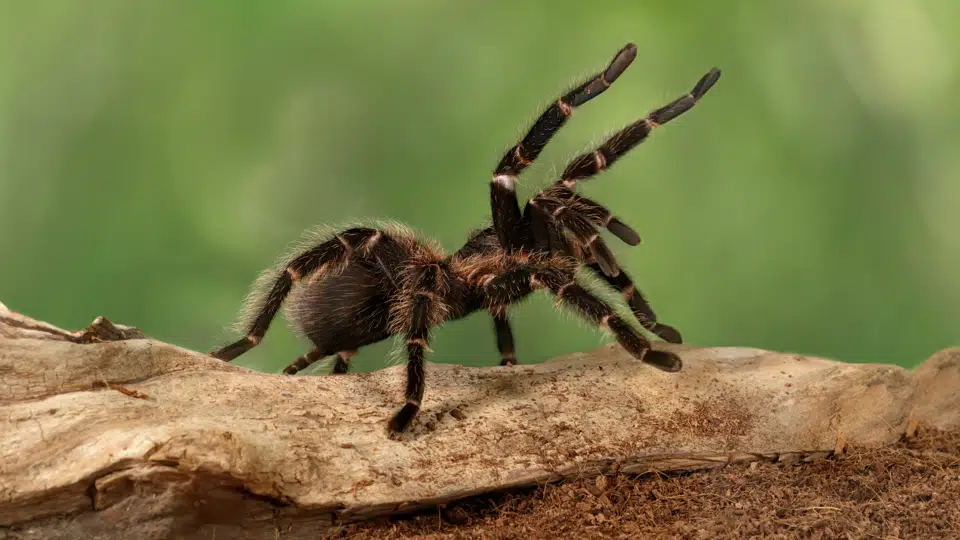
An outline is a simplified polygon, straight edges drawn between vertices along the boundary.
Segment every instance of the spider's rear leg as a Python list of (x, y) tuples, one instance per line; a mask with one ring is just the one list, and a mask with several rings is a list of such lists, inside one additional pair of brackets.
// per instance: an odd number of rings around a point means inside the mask
[[(315, 348), (297, 359), (283, 370), (283, 374), (293, 375), (305, 369), (314, 363), (330, 355), (319, 349), (319, 348)], [(350, 351), (340, 351), (336, 353), (333, 366), (331, 372), (333, 374), (344, 374), (348, 372), (349, 368), (349, 361), (352, 356), (356, 355), (356, 350)]]
[[(212, 353), (213, 357), (229, 362), (260, 343), (294, 285), (307, 278), (308, 294), (302, 295), (300, 299), (317, 299), (317, 291), (323, 291), (322, 287), (311, 287), (311, 282), (327, 283), (334, 280), (348, 268), (358, 268), (357, 264), (352, 261), (355, 255), (380, 257), (378, 261), (388, 260), (391, 264), (386, 268), (398, 268), (396, 260), (405, 258), (405, 248), (383, 231), (367, 227), (356, 227), (337, 234), (332, 238), (303, 252), (288, 263), (278, 274), (272, 286), (256, 308), (256, 313), (248, 328), (246, 336)], [(324, 305), (322, 298), (316, 310), (306, 309), (300, 312), (307, 314), (319, 313), (323, 315), (336, 308), (335, 304)], [(319, 349), (331, 352), (357, 349), (353, 346), (327, 348), (324, 343), (310, 336)], [(310, 321), (316, 322), (316, 318), (307, 316), (303, 320), (301, 326), (311, 326)], [(303, 327), (304, 331), (309, 335), (309, 328)], [(319, 320), (327, 320), (322, 315)]]
[(295, 284), (319, 271), (331, 266), (338, 267), (347, 262), (353, 252), (357, 249), (366, 247), (371, 241), (375, 241), (384, 233), (372, 228), (354, 228), (345, 231), (326, 241), (305, 251), (293, 259), (280, 271), (267, 295), (259, 307), (245, 337), (210, 354), (221, 360), (230, 361), (258, 345), (265, 335), (270, 325)]

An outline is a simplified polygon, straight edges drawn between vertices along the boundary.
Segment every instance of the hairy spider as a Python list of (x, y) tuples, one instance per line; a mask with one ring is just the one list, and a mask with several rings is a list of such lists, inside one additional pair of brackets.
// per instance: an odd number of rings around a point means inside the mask
[(492, 226), (473, 232), (463, 247), (450, 256), (398, 224), (347, 228), (296, 253), (279, 268), (264, 275), (263, 288), (248, 301), (247, 336), (211, 354), (228, 362), (259, 344), (285, 300), (294, 292), (286, 310), (295, 327), (310, 339), (315, 347), (283, 370), (290, 375), (323, 358), (336, 355), (333, 373), (347, 373), (350, 358), (359, 348), (398, 334), (406, 338), (407, 364), (406, 404), (387, 423), (393, 437), (406, 429), (420, 409), (425, 387), (424, 358), (432, 328), (483, 309), (492, 315), (502, 365), (515, 365), (514, 341), (506, 309), (538, 289), (546, 290), (590, 321), (609, 330), (623, 348), (639, 360), (668, 372), (681, 369), (681, 360), (673, 353), (651, 349), (650, 342), (635, 328), (577, 282), (574, 275), (585, 265), (620, 292), (643, 327), (669, 342), (682, 342), (675, 328), (658, 322), (656, 315), (600, 237), (599, 228), (605, 228), (629, 245), (639, 244), (639, 235), (600, 204), (575, 193), (576, 184), (601, 172), (647, 137), (652, 130), (690, 109), (717, 81), (721, 73), (716, 67), (702, 77), (691, 92), (618, 131), (595, 150), (572, 159), (559, 180), (529, 201), (521, 212), (514, 189), (517, 176), (534, 161), (576, 108), (604, 92), (634, 60), (637, 46), (628, 43), (602, 72), (560, 97), (543, 112), (520, 142), (508, 150), (494, 171), (491, 184)]

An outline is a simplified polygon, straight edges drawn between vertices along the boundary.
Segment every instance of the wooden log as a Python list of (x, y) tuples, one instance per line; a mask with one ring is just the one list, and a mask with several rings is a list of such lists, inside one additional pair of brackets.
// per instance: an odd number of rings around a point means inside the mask
[(262, 373), (227, 364), (200, 353), (145, 338), (134, 328), (114, 325), (102, 317), (82, 332), (69, 332), (6, 310), (0, 303), (0, 537), (37, 539), (114, 538), (311, 538), (334, 531), (340, 523), (441, 504), (472, 495), (617, 470), (636, 473), (714, 467), (736, 461), (817, 459), (847, 447), (890, 444), (921, 423), (940, 429), (960, 428), (960, 348), (942, 350), (913, 371), (890, 365), (853, 364), (749, 348), (703, 348), (657, 343), (681, 355), (685, 369), (672, 375), (644, 366), (613, 345), (531, 366), (473, 368), (431, 363), (424, 407), (410, 433), (401, 442), (387, 438), (386, 421), (402, 402), (404, 367), (340, 376), (288, 376)]

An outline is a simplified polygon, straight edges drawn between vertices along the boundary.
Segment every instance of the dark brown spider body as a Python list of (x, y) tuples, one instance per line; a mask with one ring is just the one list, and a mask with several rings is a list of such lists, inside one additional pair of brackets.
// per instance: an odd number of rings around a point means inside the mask
[(402, 226), (354, 227), (327, 236), (295, 254), (277, 271), (266, 275), (265, 286), (249, 303), (251, 310), (245, 337), (213, 353), (215, 357), (230, 361), (258, 344), (286, 300), (288, 318), (316, 347), (283, 370), (290, 375), (325, 357), (336, 356), (333, 373), (346, 373), (355, 350), (395, 335), (405, 336), (407, 359), (407, 403), (388, 423), (392, 434), (402, 433), (418, 412), (424, 393), (424, 361), (432, 328), (486, 309), (493, 319), (502, 365), (515, 365), (514, 341), (507, 316), (508, 308), (540, 288), (551, 293), (559, 304), (576, 310), (589, 321), (610, 331), (622, 347), (641, 361), (667, 371), (681, 370), (681, 359), (669, 352), (652, 350), (649, 342), (640, 332), (577, 282), (575, 275), (585, 265), (623, 295), (641, 326), (669, 342), (682, 342), (679, 331), (661, 323), (599, 235), (604, 228), (629, 245), (639, 244), (639, 235), (601, 205), (575, 192), (577, 183), (597, 175), (646, 138), (653, 129), (688, 111), (719, 78), (719, 69), (708, 72), (689, 93), (619, 131), (593, 151), (574, 158), (557, 181), (520, 208), (514, 190), (516, 177), (533, 162), (575, 109), (606, 90), (633, 60), (637, 49), (631, 44), (619, 52), (606, 70), (558, 99), (540, 116), (524, 138), (507, 152), (494, 172), (491, 184), (492, 226), (473, 233), (462, 248), (450, 256)]

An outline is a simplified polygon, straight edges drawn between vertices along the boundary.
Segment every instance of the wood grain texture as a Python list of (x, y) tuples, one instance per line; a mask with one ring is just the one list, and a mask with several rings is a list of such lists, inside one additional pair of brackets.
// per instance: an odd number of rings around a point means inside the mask
[(672, 375), (644, 366), (613, 345), (532, 366), (475, 368), (431, 363), (424, 408), (404, 441), (389, 440), (385, 422), (402, 402), (403, 366), (377, 372), (334, 376), (287, 376), (252, 372), (176, 346), (143, 338), (135, 328), (114, 325), (102, 317), (84, 331), (68, 332), (0, 308), (0, 538), (311, 538), (334, 531), (338, 523), (434, 505), (476, 494), (613, 470), (636, 472), (714, 467), (733, 461), (764, 459), (814, 459), (828, 456), (838, 446), (884, 445), (896, 441), (915, 422), (943, 429), (960, 428), (960, 348), (943, 350), (912, 371), (889, 365), (848, 364), (817, 358), (746, 348), (704, 348), (658, 344), (681, 355), (685, 369)]

